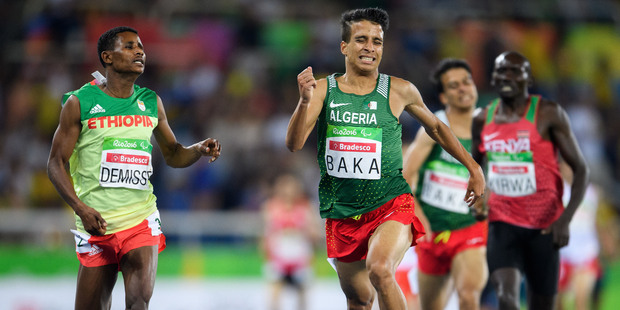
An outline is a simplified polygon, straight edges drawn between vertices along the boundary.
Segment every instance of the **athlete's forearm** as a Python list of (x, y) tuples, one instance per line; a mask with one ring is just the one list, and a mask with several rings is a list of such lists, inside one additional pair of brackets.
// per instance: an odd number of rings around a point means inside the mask
[(62, 160), (55, 157), (51, 156), (48, 161), (47, 169), (48, 177), (63, 200), (77, 213), (80, 205), (82, 204), (78, 197), (72, 184), (69, 176), (65, 168), (65, 164)]
[(463, 146), (458, 139), (449, 128), (445, 124), (441, 123), (437, 127), (436, 131), (432, 132), (427, 131), (432, 138), (445, 150), (457, 160), (466, 167), (471, 174), (476, 172), (481, 168), (474, 160), (467, 150)]
[(300, 150), (303, 146), (307, 138), (307, 134), (306, 121), (308, 112), (309, 104), (304, 102), (300, 99), (294, 112), (289, 122), (286, 135), (286, 145), (289, 150), (293, 152)]
[(573, 175), (573, 181), (571, 187), (571, 194), (567, 205), (561, 217), (570, 222), (572, 219), (574, 214), (581, 203), (585, 194), (589, 180), (589, 170), (585, 164), (576, 168)]
[(177, 142), (176, 145), (169, 155), (164, 157), (167, 165), (171, 167), (178, 168), (184, 168), (189, 166), (193, 164), (201, 158), (202, 156), (201, 152), (198, 149), (200, 142), (187, 147), (184, 146)]

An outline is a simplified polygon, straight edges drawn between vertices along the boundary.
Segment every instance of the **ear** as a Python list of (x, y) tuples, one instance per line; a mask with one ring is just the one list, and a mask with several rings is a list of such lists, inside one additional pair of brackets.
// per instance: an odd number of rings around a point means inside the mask
[(439, 99), (441, 103), (445, 106), (447, 106), (448, 101), (446, 97), (445, 92), (444, 94), (443, 92), (439, 94)]
[(534, 84), (534, 79), (532, 75), (530, 74), (528, 74), (528, 87), (532, 87)]
[(112, 54), (111, 55), (110, 51), (104, 51), (101, 53), (101, 57), (103, 61), (106, 65), (108, 65), (112, 64), (112, 62), (111, 58)]
[(346, 48), (348, 44), (347, 42), (343, 41), (341, 41), (340, 46), (341, 53), (346, 56), (347, 55), (346, 52)]

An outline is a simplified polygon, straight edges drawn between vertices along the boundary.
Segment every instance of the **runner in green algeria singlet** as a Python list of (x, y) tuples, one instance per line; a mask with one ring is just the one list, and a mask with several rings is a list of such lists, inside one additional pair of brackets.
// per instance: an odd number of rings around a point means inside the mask
[[(472, 225), (476, 222), (475, 218), (471, 215), (470, 210), (466, 202), (462, 198), (465, 194), (467, 187), (469, 175), (468, 170), (448, 153), (438, 144), (435, 144), (427, 159), (420, 169), (416, 195), (424, 213), (430, 222), (433, 231), (438, 231), (455, 230)], [(465, 149), (470, 150), (472, 142), (471, 139), (458, 138)], [(449, 124), (445, 111), (442, 110), (436, 113), (437, 117), (444, 123)]]
[[(66, 102), (70, 95), (75, 95), (80, 102), (82, 130), (70, 160), (70, 171), (76, 193), (82, 201), (99, 212), (108, 223), (107, 232), (109, 234), (135, 226), (156, 210), (155, 198), (149, 178), (153, 172), (151, 152), (152, 148), (150, 141), (153, 129), (158, 125), (157, 96), (153, 91), (134, 85), (134, 94), (128, 98), (114, 98), (107, 95), (94, 83), (90, 83), (77, 90), (65, 94), (61, 103)], [(80, 218), (76, 215), (76, 226), (80, 232), (85, 232)]]
[(324, 105), (318, 120), (318, 161), (321, 173), (319, 188), (320, 211), (323, 218), (346, 218), (372, 211), (398, 195), (412, 192), (402, 175), (402, 156), (401, 125), (390, 109), (389, 100), (390, 77), (384, 74), (380, 74), (374, 91), (366, 95), (347, 94), (339, 90), (336, 78), (337, 74), (328, 76), (328, 88)]

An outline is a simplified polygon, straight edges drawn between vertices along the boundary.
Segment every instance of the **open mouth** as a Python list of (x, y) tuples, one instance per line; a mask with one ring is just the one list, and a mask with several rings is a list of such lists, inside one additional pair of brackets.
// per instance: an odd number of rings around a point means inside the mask
[(362, 62), (366, 63), (370, 63), (374, 62), (375, 58), (367, 56), (362, 56), (361, 55), (360, 60), (362, 60)]

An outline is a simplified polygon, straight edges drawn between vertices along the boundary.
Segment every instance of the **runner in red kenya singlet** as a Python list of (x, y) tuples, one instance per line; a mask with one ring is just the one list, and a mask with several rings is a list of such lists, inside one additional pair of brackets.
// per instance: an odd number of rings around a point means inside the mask
[[(487, 119), (481, 134), (480, 152), (486, 153), (488, 164), (488, 187), (492, 190), (487, 205), (492, 206), (489, 210), (489, 221), (494, 222), (499, 221), (526, 228), (542, 229), (548, 226), (560, 216), (564, 209), (561, 199), (563, 187), (557, 161), (557, 149), (551, 141), (544, 140), (536, 129), (536, 119), (540, 96), (530, 96), (527, 110), (524, 116), (518, 122), (503, 124), (499, 124), (493, 121), (499, 105), (499, 99), (494, 100), (487, 110)], [(527, 206), (527, 212), (524, 212), (524, 206)]]
[[(527, 280), (529, 309), (553, 309), (556, 295), (559, 264), (559, 249), (568, 243), (568, 226), (583, 197), (587, 183), (588, 171), (565, 112), (557, 103), (529, 94), (528, 88), (533, 82), (529, 61), (521, 54), (514, 52), (505, 52), (496, 58), (491, 82), (500, 97), (474, 118), (472, 129), (472, 154), (478, 163), (487, 162), (487, 183), (491, 193), (488, 201), (489, 213), (489, 229), (487, 256), (491, 281), (495, 287), (501, 309), (519, 309), (521, 272)], [(562, 204), (562, 181), (558, 169), (558, 152), (571, 168), (575, 176), (571, 189), (572, 194), (565, 209)]]

